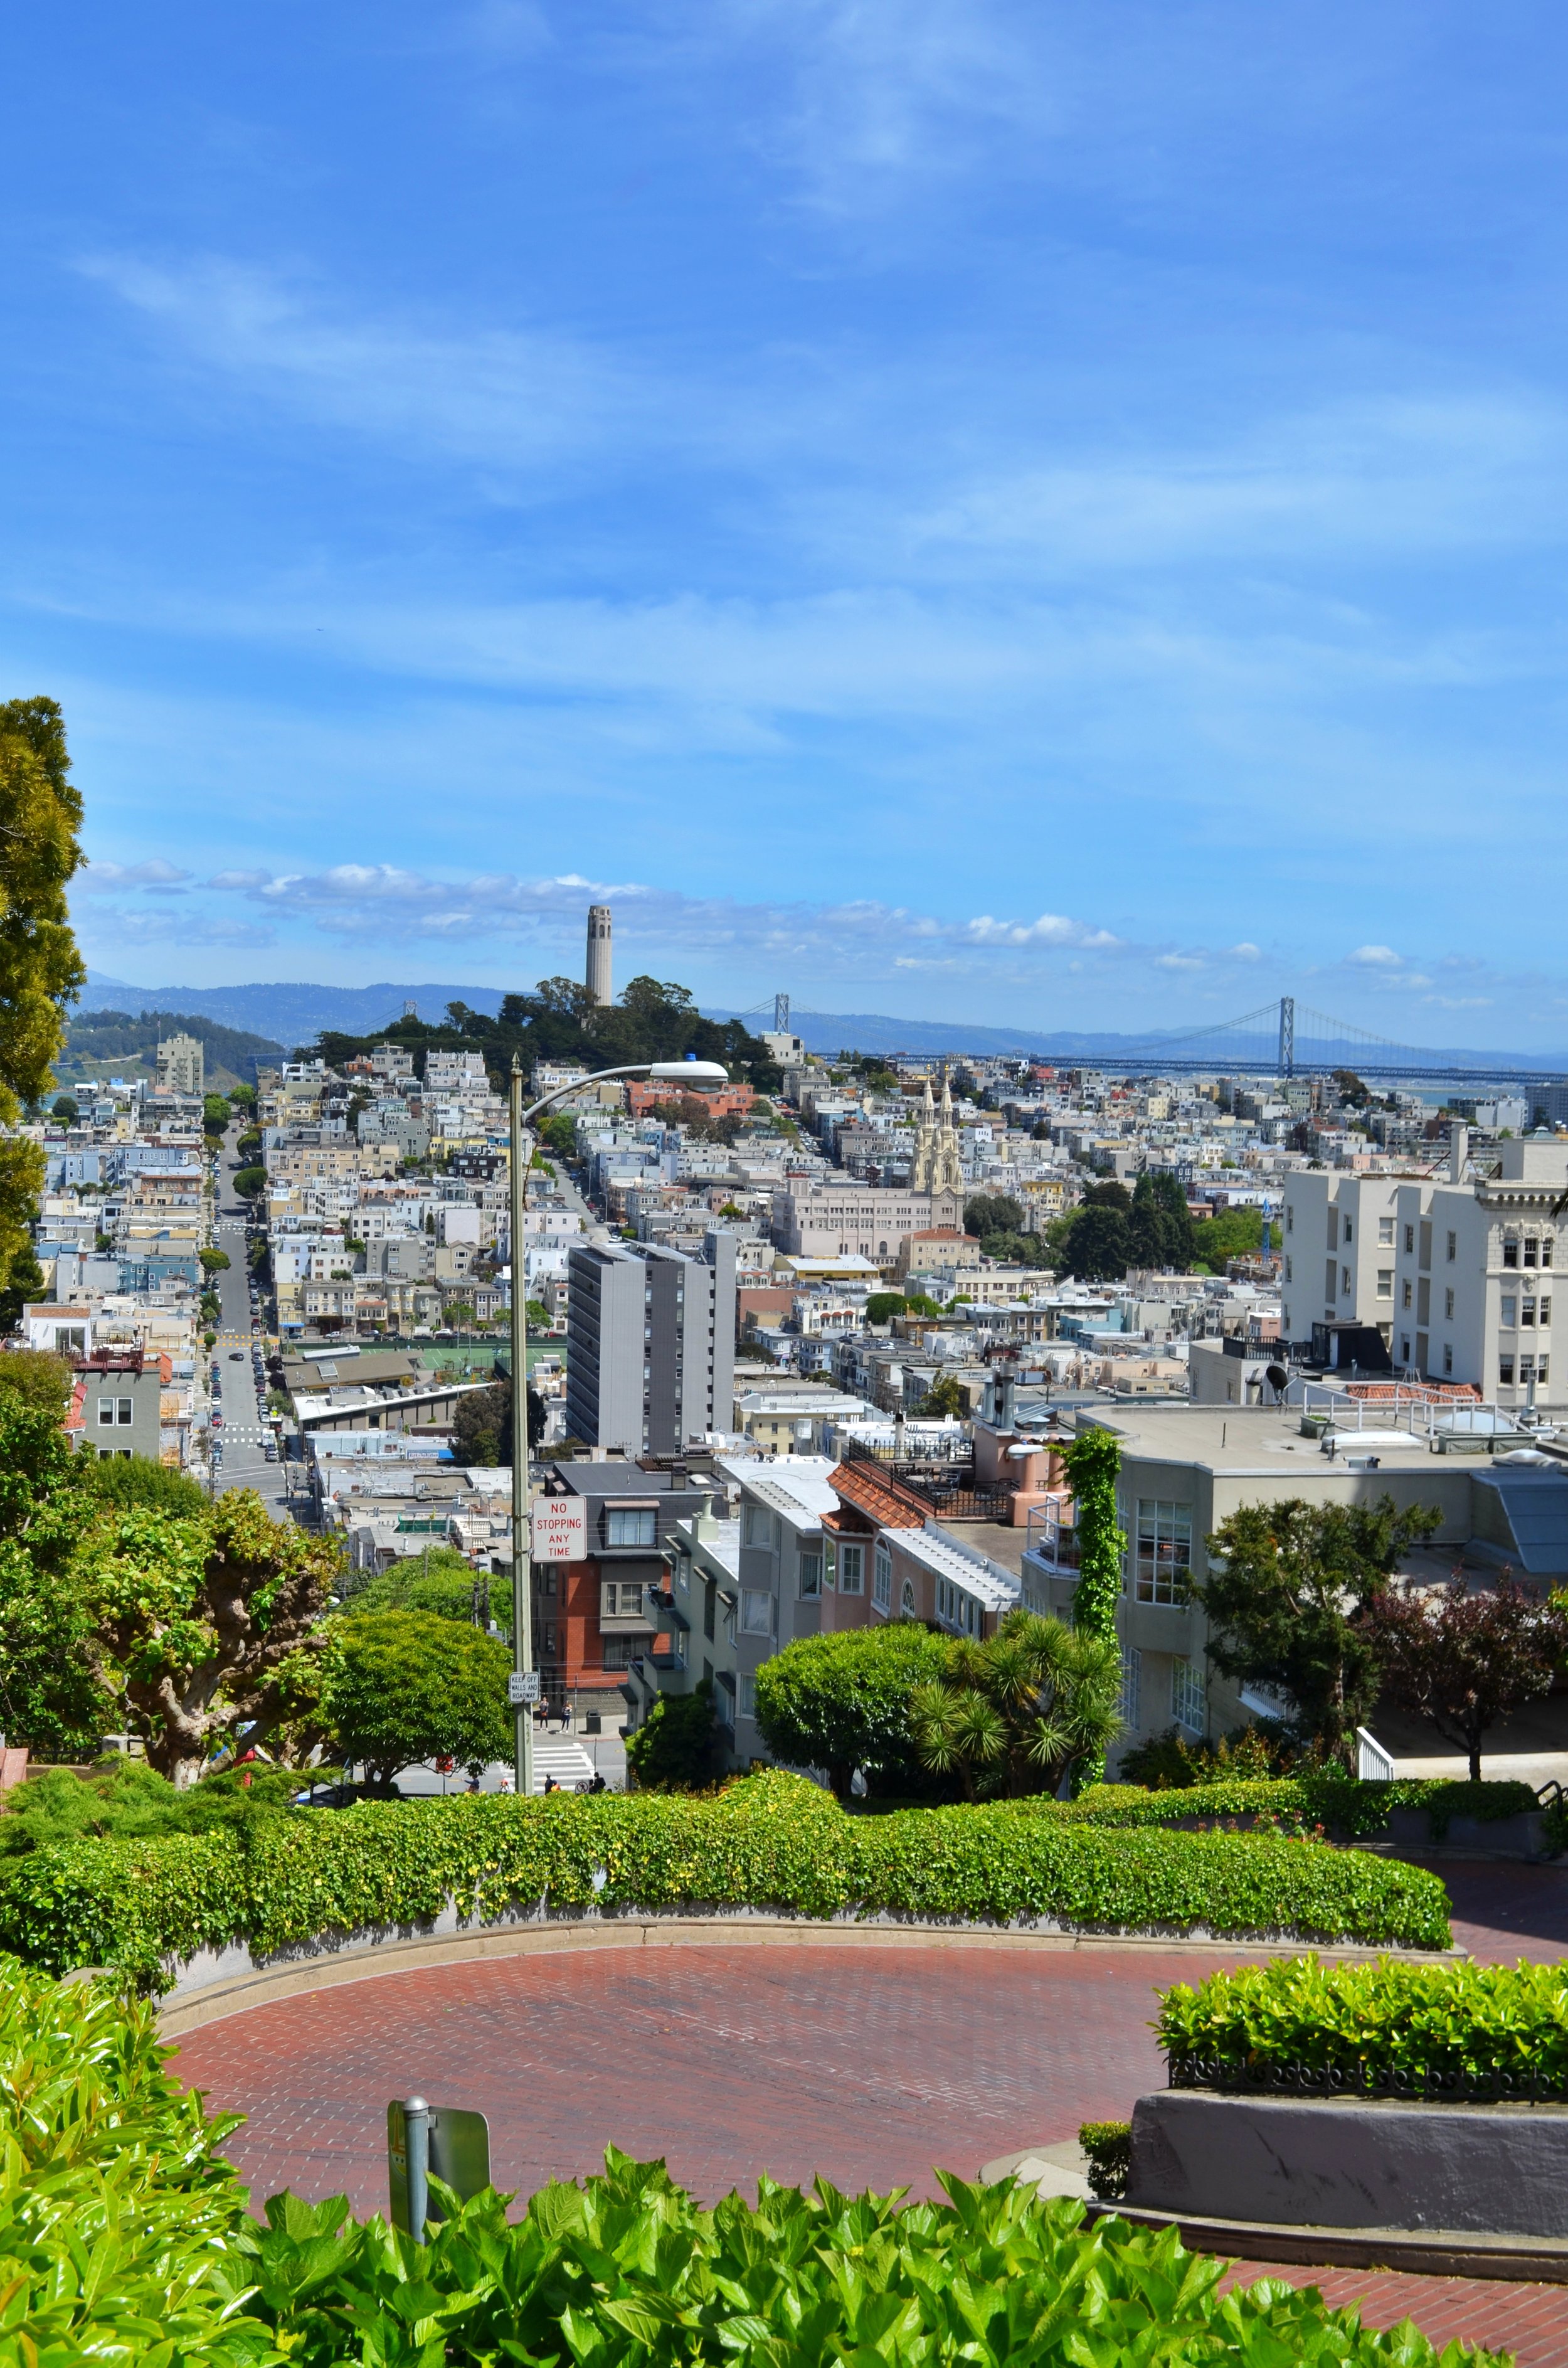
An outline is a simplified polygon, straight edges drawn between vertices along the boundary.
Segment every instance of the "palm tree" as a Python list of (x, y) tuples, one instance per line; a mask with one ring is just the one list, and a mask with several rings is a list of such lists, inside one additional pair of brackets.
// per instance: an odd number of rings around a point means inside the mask
[(910, 1699), (911, 1727), (922, 1763), (935, 1772), (956, 1775), (968, 1800), (999, 1794), (1008, 1798), (1057, 1790), (1071, 1762), (1102, 1753), (1119, 1729), (1120, 1656), (1114, 1642), (1019, 1610), (1006, 1615), (994, 1637), (984, 1644), (958, 1643), (946, 1679), (915, 1686)]

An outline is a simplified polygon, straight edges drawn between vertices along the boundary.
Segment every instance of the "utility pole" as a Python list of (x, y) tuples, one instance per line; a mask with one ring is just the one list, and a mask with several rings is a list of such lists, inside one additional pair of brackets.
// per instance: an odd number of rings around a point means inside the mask
[(531, 1620), (531, 1562), (528, 1529), (529, 1492), (529, 1452), (528, 1410), (526, 1258), (525, 1239), (526, 1178), (522, 1117), (523, 1074), (516, 1053), (511, 1069), (509, 1115), (511, 1269), (510, 1343), (513, 1371), (512, 1482), (514, 1673), (509, 1689), (516, 1720), (514, 1779), (517, 1796), (529, 1799), (533, 1787), (533, 1708), (540, 1684), (533, 1667)]

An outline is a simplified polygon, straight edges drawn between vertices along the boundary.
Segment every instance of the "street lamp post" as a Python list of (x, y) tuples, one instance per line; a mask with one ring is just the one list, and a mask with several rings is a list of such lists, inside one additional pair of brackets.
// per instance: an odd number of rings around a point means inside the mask
[(528, 1414), (526, 1247), (525, 1237), (528, 1174), (523, 1144), (524, 1128), (551, 1103), (580, 1091), (585, 1085), (637, 1075), (687, 1087), (719, 1087), (730, 1081), (723, 1065), (689, 1057), (682, 1061), (637, 1063), (601, 1071), (557, 1087), (525, 1110), (522, 1103), (523, 1079), (519, 1060), (514, 1053), (510, 1082), (509, 1125), (511, 1258), (510, 1341), (513, 1372), (512, 1486), (514, 1670), (509, 1689), (516, 1719), (514, 1781), (518, 1796), (528, 1798), (533, 1791), (533, 1707), (540, 1692), (534, 1668), (531, 1618), (531, 1542), (528, 1531), (530, 1484)]

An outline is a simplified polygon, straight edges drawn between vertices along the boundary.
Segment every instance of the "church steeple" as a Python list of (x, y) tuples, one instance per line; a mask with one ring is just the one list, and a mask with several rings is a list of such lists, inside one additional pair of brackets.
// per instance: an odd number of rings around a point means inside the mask
[(939, 1120), (935, 1134), (929, 1183), (924, 1188), (933, 1193), (946, 1191), (961, 1192), (963, 1186), (960, 1147), (954, 1124), (949, 1084), (944, 1068)]

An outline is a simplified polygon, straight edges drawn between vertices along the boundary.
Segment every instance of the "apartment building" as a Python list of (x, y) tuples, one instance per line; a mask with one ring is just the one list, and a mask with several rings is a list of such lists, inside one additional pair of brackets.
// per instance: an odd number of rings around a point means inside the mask
[(892, 1272), (896, 1268), (905, 1236), (936, 1229), (961, 1233), (963, 1193), (954, 1190), (926, 1192), (874, 1187), (839, 1176), (820, 1183), (793, 1178), (772, 1197), (772, 1232), (777, 1247), (793, 1257), (859, 1256)]
[(1330, 1171), (1300, 1173), (1290, 1178), (1284, 1201), (1283, 1326), (1288, 1338), (1303, 1341), (1315, 1323), (1334, 1319), (1375, 1326), (1397, 1370), (1421, 1379), (1466, 1384), (1506, 1408), (1568, 1401), (1568, 1375), (1553, 1370), (1551, 1351), (1553, 1271), (1561, 1258), (1559, 1205), (1568, 1190), (1568, 1145), (1553, 1138), (1530, 1137), (1502, 1142), (1482, 1175), (1472, 1173), (1462, 1127), (1456, 1131), (1448, 1178), (1354, 1177)]
[(156, 1049), (156, 1089), (158, 1093), (200, 1099), (205, 1092), (204, 1048), (200, 1041), (182, 1032), (158, 1042)]
[(661, 1624), (653, 1598), (665, 1592), (677, 1531), (710, 1513), (713, 1484), (614, 1456), (597, 1460), (563, 1461), (552, 1466), (540, 1496), (544, 1501), (573, 1497), (583, 1503), (582, 1554), (578, 1559), (534, 1564), (532, 1607), (535, 1656), (549, 1700), (573, 1699), (579, 1706), (620, 1719), (638, 1672), (646, 1668), (650, 1699), (661, 1675), (682, 1677), (687, 1666), (678, 1631)]
[(733, 1235), (718, 1228), (708, 1232), (701, 1258), (650, 1244), (574, 1245), (568, 1258), (569, 1297), (566, 1416), (569, 1433), (585, 1444), (638, 1452), (672, 1453), (728, 1428), (733, 1414), (736, 1246)]

